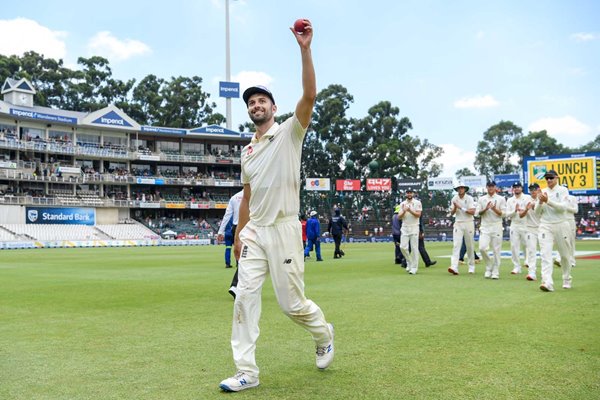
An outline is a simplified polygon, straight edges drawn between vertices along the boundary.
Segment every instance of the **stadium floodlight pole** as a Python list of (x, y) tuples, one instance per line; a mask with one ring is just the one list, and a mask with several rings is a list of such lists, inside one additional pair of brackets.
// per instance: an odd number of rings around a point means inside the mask
[[(229, 82), (231, 81), (230, 60), (230, 37), (229, 14), (229, 0), (225, 0), (225, 7), (226, 29), (226, 81)], [(226, 97), (226, 128), (231, 129), (232, 122), (231, 97)]]

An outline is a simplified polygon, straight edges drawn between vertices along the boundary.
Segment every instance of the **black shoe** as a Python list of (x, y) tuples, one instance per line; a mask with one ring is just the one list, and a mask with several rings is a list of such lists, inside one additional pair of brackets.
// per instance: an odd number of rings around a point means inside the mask
[(315, 260), (319, 262), (324, 260), (322, 258), (320, 259)]
[(436, 264), (438, 262), (436, 261), (431, 261), (430, 263), (426, 265), (426, 267), (430, 267)]
[(336, 255), (335, 254), (333, 258), (336, 259), (341, 258), (341, 256)]
[(406, 268), (405, 269), (407, 268), (407, 264), (405, 263), (401, 263), (402, 268)]
[(395, 264), (402, 264), (400, 260), (399, 259), (395, 259)]
[(342, 251), (340, 251), (340, 256), (345, 256), (345, 253)]
[(228, 264), (224, 267), (227, 268), (231, 268), (233, 267), (229, 264)]

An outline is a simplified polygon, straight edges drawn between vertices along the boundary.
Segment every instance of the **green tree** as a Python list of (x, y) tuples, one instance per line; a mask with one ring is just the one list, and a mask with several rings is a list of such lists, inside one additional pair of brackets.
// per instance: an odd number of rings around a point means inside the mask
[(477, 175), (470, 169), (471, 168), (465, 167), (461, 169), (460, 169), (455, 172), (455, 175), (457, 179), (461, 179), (462, 177), (469, 176), (473, 176)]
[(513, 153), (512, 143), (522, 137), (522, 129), (509, 121), (502, 121), (497, 124), (489, 128), (483, 135), (483, 140), (478, 142), (477, 147), (474, 165), (480, 174), (490, 177), (495, 174), (505, 174), (517, 172), (519, 168), (512, 159)]
[(528, 134), (514, 140), (511, 146), (511, 151), (519, 157), (519, 161), (518, 165), (519, 167), (523, 165), (523, 161), (525, 157), (534, 156), (541, 156), (564, 153), (569, 151), (562, 144), (558, 143), (556, 139), (549, 136), (546, 130), (535, 132), (529, 132)]
[(574, 152), (600, 152), (600, 134), (595, 137), (595, 139), (584, 145), (578, 148), (574, 149), (573, 153)]

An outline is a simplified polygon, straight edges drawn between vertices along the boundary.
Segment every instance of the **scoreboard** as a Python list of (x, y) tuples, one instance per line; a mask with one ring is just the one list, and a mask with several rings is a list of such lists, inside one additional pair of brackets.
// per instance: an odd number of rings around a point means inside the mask
[(545, 173), (549, 170), (555, 170), (559, 176), (559, 184), (566, 184), (570, 193), (579, 194), (595, 195), (600, 194), (600, 153), (582, 153), (580, 154), (554, 155), (535, 157), (526, 157), (523, 162), (524, 177), (528, 185), (532, 183), (538, 183), (542, 189), (547, 186), (544, 177)]

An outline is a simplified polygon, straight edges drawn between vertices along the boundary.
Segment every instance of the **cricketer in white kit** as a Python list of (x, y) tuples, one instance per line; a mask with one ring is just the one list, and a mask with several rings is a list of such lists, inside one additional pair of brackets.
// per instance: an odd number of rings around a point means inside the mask
[(538, 234), (541, 256), (541, 276), (542, 282), (540, 286), (541, 291), (550, 292), (554, 291), (552, 250), (555, 243), (561, 258), (560, 266), (561, 264), (563, 287), (565, 289), (571, 289), (572, 284), (570, 256), (571, 258), (571, 250), (569, 240), (569, 230), (568, 215), (566, 211), (568, 203), (568, 190), (558, 184), (558, 174), (553, 170), (548, 170), (545, 175), (548, 187), (543, 189), (538, 197), (538, 203), (535, 208), (535, 212), (540, 216), (540, 225)]
[(520, 218), (519, 214), (523, 210), (530, 201), (530, 196), (523, 193), (523, 188), (521, 182), (516, 182), (512, 184), (513, 196), (507, 200), (506, 213), (506, 217), (511, 219), (510, 230), (509, 229), (510, 234), (511, 256), (513, 267), (511, 274), (520, 274), (522, 271), (520, 256), (521, 248), (525, 248), (525, 260), (527, 260), (526, 248), (526, 238), (527, 232), (524, 219)]
[[(505, 214), (506, 206), (506, 202), (504, 198), (496, 193), (496, 185), (494, 181), (490, 181), (486, 183), (487, 194), (478, 199), (477, 206), (477, 212), (481, 218), (480, 227), (480, 231), (479, 248), (483, 259), (486, 265), (485, 278), (499, 279), (499, 270), (501, 259), (501, 250), (503, 234), (503, 228), (502, 221)], [(493, 256), (488, 255), (491, 248)]]
[(313, 32), (309, 21), (305, 20), (305, 31), (301, 34), (292, 30), (300, 47), (302, 62), (302, 79), (303, 93), (296, 107), (294, 115), (280, 125), (275, 122), (274, 115), (277, 109), (273, 96), (269, 90), (260, 86), (251, 87), (244, 92), (243, 98), (247, 105), (248, 113), (256, 128), (256, 133), (250, 144), (243, 148), (241, 180), (244, 188), (244, 195), (240, 204), (238, 228), (236, 232), (234, 251), (239, 260), (239, 274), (238, 291), (234, 304), (231, 344), (237, 374), (222, 381), (219, 386), (222, 390), (235, 392), (259, 386), (259, 370), (255, 358), (256, 345), (259, 334), (259, 322), (261, 311), (261, 292), (266, 277), (270, 275), (277, 300), (283, 312), (291, 319), (310, 333), (316, 345), (316, 364), (319, 369), (327, 368), (333, 360), (333, 326), (327, 322), (321, 309), (304, 295), (304, 261), (302, 243), (302, 228), (298, 219), (299, 207), (300, 172), (302, 145), (311, 117), (316, 95), (316, 81), (310, 46)]
[(460, 274), (458, 268), (461, 248), (463, 239), (464, 238), (466, 249), (466, 255), (468, 259), (468, 273), (475, 273), (474, 244), (474, 215), (476, 211), (476, 204), (472, 196), (467, 194), (469, 187), (460, 183), (455, 189), (458, 193), (451, 199), (451, 215), (455, 215), (455, 220), (453, 230), (453, 250), (451, 260), (451, 265), (447, 271), (454, 275)]
[(537, 260), (538, 234), (540, 219), (538, 214), (534, 210), (538, 200), (538, 196), (540, 192), (540, 187), (536, 182), (528, 186), (530, 194), (529, 201), (524, 209), (520, 211), (519, 216), (524, 222), (526, 234), (526, 264), (528, 271), (526, 279), (530, 281), (534, 281), (537, 280)]
[(407, 264), (406, 271), (413, 275), (417, 273), (418, 269), (418, 247), (419, 225), (419, 221), (422, 211), (422, 205), (420, 201), (414, 198), (414, 191), (411, 187), (406, 190), (406, 199), (400, 205), (400, 210), (398, 216), (402, 221), (400, 244), (400, 249), (406, 260)]

